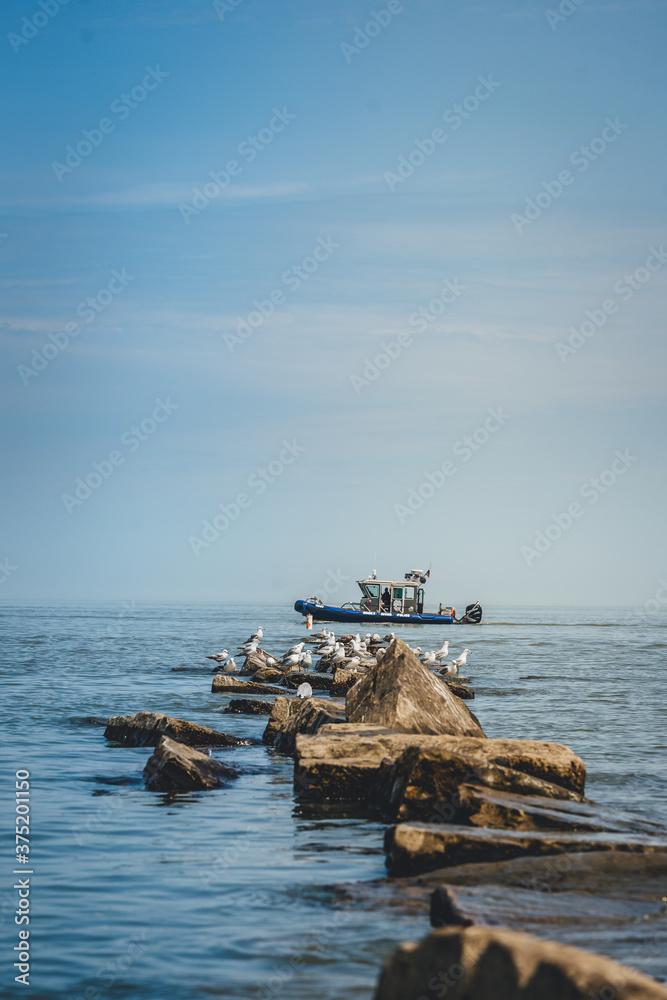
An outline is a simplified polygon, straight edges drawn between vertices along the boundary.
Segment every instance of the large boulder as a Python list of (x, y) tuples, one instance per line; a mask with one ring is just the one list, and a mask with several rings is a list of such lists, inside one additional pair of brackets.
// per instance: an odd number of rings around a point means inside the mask
[[(466, 752), (461, 745), (464, 741), (449, 737), (449, 743), (412, 745), (406, 749), (395, 759), (389, 757), (383, 760), (371, 797), (374, 803), (389, 820), (421, 820), (433, 822), (475, 822), (479, 825), (507, 826), (528, 829), (539, 828), (530, 826), (521, 827), (519, 822), (502, 823), (500, 798), (496, 812), (497, 822), (484, 823), (481, 818), (485, 808), (480, 800), (475, 798), (475, 788), (497, 790), (501, 793), (514, 793), (514, 799), (507, 803), (507, 815), (511, 804), (516, 805), (517, 797), (534, 796), (544, 799), (582, 799), (584, 763), (563, 745), (525, 741), (531, 745), (522, 751), (521, 741), (476, 740), (482, 746), (472, 747)], [(522, 767), (510, 768), (498, 762), (509, 758)], [(544, 773), (557, 776), (563, 784), (556, 784), (543, 778)], [(548, 766), (555, 759), (560, 767)], [(506, 743), (516, 744), (511, 750)], [(490, 804), (485, 810), (490, 813), (492, 808)]]
[(276, 735), (274, 742), (275, 748), (283, 753), (294, 754), (296, 737), (300, 734), (315, 734), (322, 725), (334, 723), (338, 720), (344, 720), (344, 711), (343, 706), (330, 700), (320, 699), (310, 697), (299, 701), (299, 707), (292, 712), (284, 725)]
[[(396, 733), (377, 725), (353, 723), (320, 726), (315, 737), (299, 736), (296, 742), (295, 785), (302, 797), (317, 801), (353, 802), (368, 801), (375, 790), (375, 804), (396, 807), (404, 800), (418, 801), (420, 795), (428, 801), (429, 817), (448, 802), (458, 786), (451, 780), (457, 773), (464, 780), (470, 775), (470, 764), (448, 776), (448, 755), (463, 755), (475, 758), (477, 772), (485, 764), (499, 766), (520, 773), (514, 775), (515, 788), (524, 774), (557, 786), (550, 793), (555, 796), (580, 798), (584, 787), (585, 769), (582, 761), (566, 746), (527, 740), (499, 740), (471, 737), (438, 736)], [(442, 754), (417, 769), (414, 783), (410, 783), (411, 768), (418, 759), (418, 750)], [(433, 787), (415, 788), (418, 777), (426, 773), (428, 763), (438, 773)], [(375, 789), (381, 772), (395, 765), (399, 762), (406, 764), (382, 780), (382, 789)], [(533, 783), (531, 791), (545, 793), (543, 787)], [(416, 752), (403, 762), (402, 755), (409, 750)]]
[(446, 685), (420, 662), (403, 641), (395, 638), (379, 663), (372, 667), (348, 693), (346, 700), (348, 722), (375, 723), (400, 732), (436, 735), (442, 734), (481, 737), (485, 735), (478, 721), (463, 702), (452, 694)]
[(410, 875), (450, 866), (478, 862), (503, 861), (523, 856), (543, 856), (568, 852), (573, 853), (614, 850), (633, 852), (664, 852), (667, 848), (667, 836), (656, 837), (638, 833), (585, 833), (503, 830), (431, 823), (402, 823), (388, 829), (385, 836), (386, 863), (391, 875)]
[(292, 697), (280, 696), (275, 699), (270, 715), (270, 717), (262, 737), (263, 742), (268, 745), (273, 745), (277, 735), (286, 724), (291, 714), (300, 707), (301, 701)]
[(211, 758), (206, 754), (164, 736), (159, 741), (152, 755), (147, 762), (143, 773), (147, 789), (154, 791), (189, 791), (219, 787), (228, 780), (237, 777), (238, 773), (235, 768)]
[(261, 695), (272, 694), (284, 694), (285, 690), (284, 688), (253, 682), (255, 681), (245, 681), (238, 677), (222, 673), (214, 676), (211, 689), (213, 693), (224, 694), (228, 693), (241, 694), (257, 694)]
[(208, 727), (180, 720), (160, 713), (148, 712), (139, 712), (132, 716), (117, 716), (109, 719), (104, 735), (111, 741), (134, 747), (149, 746), (156, 746), (162, 737), (166, 736), (182, 744), (190, 746), (234, 746), (249, 745), (252, 741), (238, 738), (228, 734), (214, 730)]
[(447, 995), (448, 1000), (587, 1000), (601, 997), (616, 1000), (667, 1000), (667, 987), (611, 959), (566, 945), (499, 928), (473, 926), (438, 929), (417, 944), (412, 942), (401, 944), (388, 958), (382, 971), (374, 1000), (418, 1000)]

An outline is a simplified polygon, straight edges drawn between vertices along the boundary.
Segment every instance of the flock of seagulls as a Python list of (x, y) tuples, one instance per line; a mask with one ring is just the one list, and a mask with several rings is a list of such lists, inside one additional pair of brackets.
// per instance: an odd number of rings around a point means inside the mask
[[(267, 667), (274, 667), (284, 673), (295, 670), (306, 671), (312, 668), (314, 659), (319, 658), (315, 670), (333, 669), (343, 664), (347, 670), (357, 671), (364, 660), (368, 666), (374, 661), (380, 662), (395, 637), (395, 633), (391, 632), (382, 637), (378, 633), (372, 634), (347, 636), (337, 640), (333, 631), (325, 628), (312, 636), (313, 650), (305, 650), (306, 640), (291, 646), (279, 660), (267, 654), (259, 647), (265, 631), (261, 625), (239, 648), (237, 655), (246, 657), (259, 654)], [(472, 651), (466, 647), (457, 658), (444, 663), (449, 654), (450, 641), (444, 641), (441, 647), (435, 650), (423, 650), (419, 646), (411, 649), (425, 666), (437, 670), (443, 676), (456, 676)], [(206, 658), (216, 661), (215, 672), (223, 671), (230, 676), (241, 670), (226, 648), (219, 653), (210, 655)], [(312, 696), (312, 686), (305, 681), (297, 689), (297, 697), (307, 698)]]

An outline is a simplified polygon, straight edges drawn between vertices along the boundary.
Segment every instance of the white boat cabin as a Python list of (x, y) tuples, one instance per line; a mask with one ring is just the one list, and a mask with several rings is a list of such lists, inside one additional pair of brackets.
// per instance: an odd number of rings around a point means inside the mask
[(360, 610), (366, 611), (402, 614), (422, 614), (424, 607), (424, 589), (413, 580), (405, 581), (379, 580), (373, 575), (357, 582), (363, 594), (360, 603)]

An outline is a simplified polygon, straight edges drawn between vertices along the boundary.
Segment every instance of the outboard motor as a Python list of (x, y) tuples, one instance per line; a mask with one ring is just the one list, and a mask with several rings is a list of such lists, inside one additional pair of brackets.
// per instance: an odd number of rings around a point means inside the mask
[(467, 606), (464, 615), (455, 623), (462, 624), (480, 624), (482, 620), (482, 609), (480, 603), (476, 602), (477, 603)]

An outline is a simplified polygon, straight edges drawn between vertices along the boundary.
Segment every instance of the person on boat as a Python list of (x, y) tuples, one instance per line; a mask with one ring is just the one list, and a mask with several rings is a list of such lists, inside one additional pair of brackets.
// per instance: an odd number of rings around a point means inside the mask
[(390, 606), (391, 598), (390, 593), (388, 588), (385, 588), (381, 598), (381, 602), (382, 610), (390, 611)]

